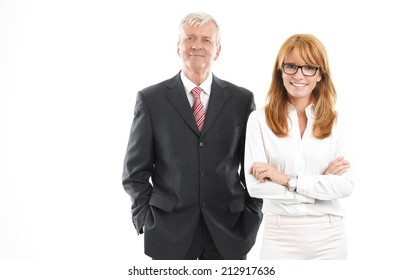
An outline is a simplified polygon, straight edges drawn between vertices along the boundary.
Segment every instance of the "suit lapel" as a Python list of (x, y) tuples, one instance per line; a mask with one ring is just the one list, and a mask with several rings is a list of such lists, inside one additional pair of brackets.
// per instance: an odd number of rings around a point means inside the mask
[(226, 86), (224, 82), (223, 82), (219, 79), (213, 75), (213, 79), (211, 89), (211, 94), (208, 105), (208, 109), (206, 113), (206, 117), (202, 133), (203, 134), (207, 133), (208, 129), (210, 128), (221, 111), (229, 95), (229, 93), (225, 90)]
[[(166, 96), (169, 101), (177, 112), (195, 133), (199, 135), (200, 133), (197, 126), (187, 97), (184, 88), (183, 84), (180, 78), (180, 73), (167, 82), (168, 91), (166, 92)], [(225, 83), (216, 77), (214, 75), (211, 87), (211, 94), (208, 105), (208, 109), (206, 113), (206, 117), (202, 132), (204, 135), (212, 125), (222, 109), (229, 95), (229, 93), (224, 89), (227, 87)]]
[(195, 133), (200, 134), (197, 126), (187, 97), (184, 88), (183, 84), (180, 78), (180, 73), (172, 78), (167, 84), (168, 90), (166, 96), (169, 101), (177, 112)]

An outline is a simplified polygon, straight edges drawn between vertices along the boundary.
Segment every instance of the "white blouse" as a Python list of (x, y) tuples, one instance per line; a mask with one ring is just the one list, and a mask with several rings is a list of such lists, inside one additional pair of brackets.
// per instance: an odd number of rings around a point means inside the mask
[[(300, 135), (297, 112), (293, 105), (289, 105), (288, 125), (289, 129), (289, 137), (278, 137), (271, 131), (266, 122), (265, 115), (265, 107), (251, 113), (248, 121), (246, 137), (245, 156), (245, 171), (247, 187), (251, 196), (264, 199), (264, 215), (289, 215), (293, 216), (306, 215), (321, 215), (330, 214), (344, 216), (341, 206), (338, 199), (351, 195), (354, 188), (355, 167), (351, 151), (352, 150), (349, 140), (349, 135), (343, 119), (337, 113), (337, 120), (333, 126), (331, 135), (324, 139), (317, 139), (311, 134), (314, 121), (314, 104), (305, 108), (308, 120), (302, 139)], [(254, 162), (266, 162), (272, 164), (280, 171), (293, 177), (298, 177), (297, 192), (289, 192), (286, 187), (268, 180), (260, 182), (249, 172)], [(330, 162), (341, 155), (349, 161), (351, 166), (347, 172), (340, 176), (336, 175), (323, 175)]]

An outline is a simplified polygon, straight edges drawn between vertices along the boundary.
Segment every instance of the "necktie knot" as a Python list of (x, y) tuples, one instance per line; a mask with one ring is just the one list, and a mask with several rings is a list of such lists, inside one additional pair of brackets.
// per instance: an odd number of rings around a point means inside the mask
[(200, 98), (200, 93), (201, 95), (202, 89), (199, 87), (194, 87), (191, 92), (192, 92), (192, 93), (195, 97), (196, 98)]

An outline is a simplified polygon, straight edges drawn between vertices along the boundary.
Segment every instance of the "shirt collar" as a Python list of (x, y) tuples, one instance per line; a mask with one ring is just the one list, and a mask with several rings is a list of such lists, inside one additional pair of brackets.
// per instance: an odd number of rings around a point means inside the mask
[[(186, 94), (189, 94), (194, 87), (198, 87), (193, 82), (184, 75), (183, 71), (181, 71), (180, 74), (181, 79), (183, 83)], [(202, 88), (203, 92), (208, 95), (210, 95), (212, 83), (212, 74), (210, 73), (206, 79), (199, 87)]]
[[(312, 119), (313, 117), (314, 119), (314, 112), (315, 106), (312, 102), (311, 104), (307, 106), (305, 110), (307, 117)], [(290, 113), (292, 111), (296, 111), (296, 109), (294, 105), (290, 103), (288, 103), (288, 112)]]
[(315, 115), (314, 114), (315, 106), (312, 102), (309, 106), (307, 106), (305, 110), (307, 117), (313, 119)]

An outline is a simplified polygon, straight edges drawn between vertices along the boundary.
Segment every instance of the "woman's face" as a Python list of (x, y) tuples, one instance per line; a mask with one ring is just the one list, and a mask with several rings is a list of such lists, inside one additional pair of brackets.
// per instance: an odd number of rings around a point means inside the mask
[[(286, 74), (282, 69), (282, 74), (283, 82), (288, 94), (290, 101), (303, 99), (310, 102), (313, 100), (311, 94), (314, 89), (316, 85), (322, 78), (320, 70), (317, 70), (313, 76), (307, 76), (304, 74), (310, 74), (314, 73), (314, 66), (312, 67), (303, 67), (304, 75), (301, 68), (298, 68), (296, 74)], [(291, 64), (284, 67), (290, 67), (288, 72), (292, 72), (292, 68), (295, 69), (295, 66), (310, 66), (305, 61), (296, 59), (292, 50), (286, 57), (283, 64)]]

